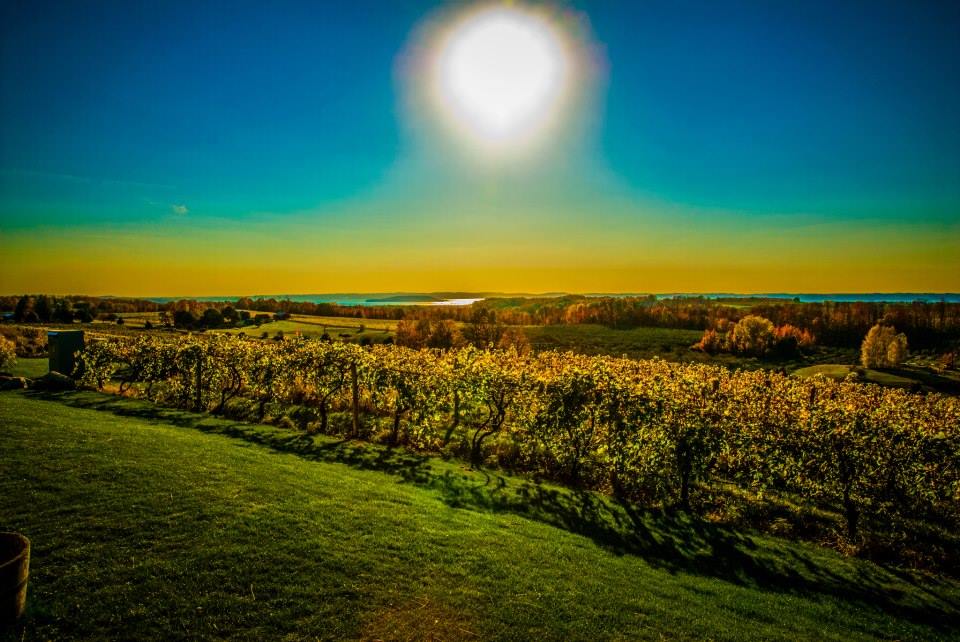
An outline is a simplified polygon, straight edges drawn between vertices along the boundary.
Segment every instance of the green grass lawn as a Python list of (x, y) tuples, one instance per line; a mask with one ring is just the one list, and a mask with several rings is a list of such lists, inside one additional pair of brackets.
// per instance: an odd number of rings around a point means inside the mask
[(49, 372), (49, 358), (45, 357), (39, 358), (32, 358), (18, 357), (13, 365), (6, 369), (14, 376), (21, 377), (33, 378), (41, 376)]
[(362, 325), (369, 330), (394, 331), (398, 322), (390, 319), (370, 319), (346, 317), (331, 317), (307, 315), (292, 315), (291, 320), (303, 323), (317, 325), (325, 325), (331, 328), (337, 328), (356, 329)]
[(132, 312), (130, 313), (121, 313), (117, 315), (124, 318), (124, 325), (134, 328), (142, 329), (148, 320), (154, 327), (160, 326), (160, 312)]
[(699, 362), (731, 368), (756, 369), (785, 369), (790, 371), (823, 361), (838, 362), (856, 359), (855, 351), (835, 348), (819, 347), (811, 354), (787, 360), (757, 358), (726, 353), (712, 355), (689, 349), (702, 338), (703, 331), (697, 330), (645, 327), (615, 329), (600, 325), (583, 324), (576, 325), (527, 326), (523, 328), (532, 346), (538, 350), (554, 349), (592, 355), (626, 356), (631, 358), (646, 359), (657, 357), (670, 361), (685, 363)]
[[(281, 331), (289, 337), (299, 334), (307, 338), (320, 338), (325, 332), (334, 339), (341, 339), (356, 343), (366, 336), (372, 342), (382, 342), (393, 335), (392, 328), (396, 325), (387, 325), (382, 321), (374, 321), (372, 326), (362, 319), (297, 316), (290, 319), (264, 323), (260, 326), (248, 326), (236, 329), (213, 330), (212, 332), (220, 332), (230, 334), (243, 334), (253, 337), (260, 337), (265, 331), (271, 338)], [(335, 321), (327, 324), (327, 320)]]
[(854, 365), (832, 364), (823, 364), (801, 368), (793, 372), (793, 376), (804, 377), (811, 377), (819, 374), (832, 379), (842, 380), (852, 372), (857, 373), (859, 381), (894, 387), (909, 388), (919, 388), (932, 391), (944, 392), (954, 394), (960, 393), (960, 379), (951, 373), (939, 374), (917, 366), (906, 366), (892, 370), (880, 370), (864, 368)]
[(884, 568), (813, 546), (726, 529), (681, 516), (640, 511), (603, 498), (396, 450), (158, 408), (147, 403), (86, 392), (43, 397), (21, 392), (0, 392), (0, 528), (24, 532), (33, 542), (28, 612), (22, 623), (5, 634), (11, 639), (229, 639), (572, 640), (693, 638), (728, 639), (943, 639), (959, 635), (960, 587), (956, 582)]

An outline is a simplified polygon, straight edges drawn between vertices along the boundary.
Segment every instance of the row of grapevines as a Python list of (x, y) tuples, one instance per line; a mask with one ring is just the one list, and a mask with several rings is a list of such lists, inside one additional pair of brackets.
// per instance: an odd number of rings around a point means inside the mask
[(225, 337), (141, 338), (92, 343), (82, 355), (84, 383), (99, 387), (111, 382), (155, 400), (201, 411), (222, 412), (233, 399), (247, 400), (261, 420), (268, 409), (307, 408), (316, 414), (321, 432), (329, 430), (328, 418), (335, 410), (352, 412), (352, 436), (363, 436), (368, 417), (386, 421), (389, 442), (434, 451), (455, 442), (478, 465), (495, 449), (507, 465), (580, 486), (606, 490), (626, 497), (673, 501), (689, 507), (692, 495), (718, 477), (756, 491), (789, 490), (811, 500), (841, 507), (850, 537), (858, 534), (863, 518), (934, 517), (960, 526), (960, 403), (957, 398), (823, 379), (801, 380), (771, 373), (732, 371), (718, 367), (547, 352), (534, 355), (471, 348), (443, 351), (311, 341), (264, 342)]

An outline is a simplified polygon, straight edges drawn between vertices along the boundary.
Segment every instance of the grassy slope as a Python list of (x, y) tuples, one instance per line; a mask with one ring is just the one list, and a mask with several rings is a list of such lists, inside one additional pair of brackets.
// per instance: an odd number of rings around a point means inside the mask
[(629, 511), (595, 495), (577, 493), (397, 451), (156, 408), (145, 403), (82, 392), (48, 398), (0, 392), (0, 528), (26, 532), (34, 545), (28, 616), (9, 636), (14, 639), (108, 638), (383, 639), (640, 639), (644, 638), (789, 639), (943, 638), (958, 634), (948, 623), (960, 621), (960, 588), (953, 582), (907, 576), (813, 547), (721, 529), (682, 518)]
[(378, 330), (393, 331), (398, 323), (396, 320), (384, 319), (370, 319), (347, 317), (333, 317), (306, 315), (292, 315), (291, 320), (313, 325), (327, 326), (332, 329), (346, 328), (347, 329), (356, 329), (362, 325), (369, 330)]
[(823, 364), (801, 368), (795, 371), (792, 375), (804, 378), (819, 375), (838, 380), (843, 379), (852, 372), (857, 372), (861, 381), (895, 387), (908, 387), (919, 386), (925, 389), (955, 394), (960, 393), (960, 380), (955, 373), (938, 374), (923, 368), (912, 366), (906, 366), (893, 370), (881, 370), (862, 368), (855, 365), (829, 364)]
[(39, 358), (30, 358), (18, 357), (16, 361), (7, 370), (14, 376), (33, 378), (41, 376), (45, 374), (49, 371), (49, 360), (47, 357)]
[(863, 368), (853, 365), (829, 364), (822, 364), (799, 369), (792, 374), (802, 378), (812, 377), (816, 375), (822, 375), (828, 378), (842, 380), (853, 371), (862, 372), (862, 377), (864, 381), (893, 386), (906, 387), (916, 382), (915, 380), (895, 375), (889, 372)]
[(656, 357), (678, 362), (698, 362), (727, 367), (751, 369), (762, 368), (784, 368), (790, 371), (815, 363), (855, 361), (857, 357), (854, 350), (824, 347), (820, 347), (811, 355), (785, 360), (760, 359), (725, 353), (711, 355), (689, 349), (702, 338), (703, 332), (698, 330), (645, 327), (618, 329), (592, 324), (577, 325), (525, 326), (524, 330), (531, 344), (538, 350), (550, 349), (567, 350), (592, 355), (602, 354), (644, 359)]
[[(265, 331), (271, 337), (281, 330), (285, 335), (292, 336), (298, 333), (307, 338), (319, 338), (325, 332), (335, 339), (341, 338), (340, 333), (349, 334), (348, 341), (358, 341), (365, 337), (374, 342), (381, 342), (392, 335), (396, 322), (389, 323), (379, 320), (370, 321), (362, 319), (326, 317), (295, 316), (288, 320), (272, 321), (258, 326), (247, 326), (239, 329), (217, 330), (212, 331), (233, 334), (244, 334), (254, 337), (260, 337)], [(360, 332), (360, 326), (364, 326), (364, 331)]]

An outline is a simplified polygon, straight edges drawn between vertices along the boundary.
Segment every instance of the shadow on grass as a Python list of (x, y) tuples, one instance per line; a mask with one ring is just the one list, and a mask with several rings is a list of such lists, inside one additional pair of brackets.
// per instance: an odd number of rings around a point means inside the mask
[(831, 553), (767, 537), (760, 547), (748, 534), (706, 522), (685, 514), (637, 508), (593, 492), (578, 491), (502, 475), (492, 471), (476, 471), (431, 457), (361, 442), (314, 436), (273, 426), (244, 423), (154, 405), (147, 402), (91, 392), (27, 393), (34, 397), (83, 408), (219, 434), (313, 461), (344, 464), (355, 468), (394, 475), (406, 483), (433, 490), (451, 507), (513, 514), (554, 526), (588, 538), (614, 554), (637, 556), (654, 568), (715, 578), (735, 584), (804, 597), (831, 596), (945, 631), (954, 631), (960, 608), (949, 581), (926, 577), (920, 580), (912, 574), (871, 564), (839, 560)]
[(948, 394), (960, 394), (960, 381), (931, 371), (926, 369), (912, 366), (903, 366), (898, 368), (884, 369), (879, 371), (883, 373), (888, 373), (892, 375), (914, 380), (918, 382), (922, 385), (930, 388), (937, 392)]

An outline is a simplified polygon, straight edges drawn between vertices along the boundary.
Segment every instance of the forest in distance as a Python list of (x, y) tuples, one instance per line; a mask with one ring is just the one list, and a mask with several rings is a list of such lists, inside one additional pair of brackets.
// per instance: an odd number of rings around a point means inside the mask
[[(617, 330), (642, 327), (724, 331), (747, 315), (756, 315), (770, 320), (776, 327), (792, 327), (810, 334), (808, 340), (826, 346), (857, 347), (868, 330), (878, 323), (894, 326), (907, 337), (911, 348), (949, 352), (960, 342), (960, 303), (946, 301), (878, 302), (802, 302), (795, 300), (752, 298), (718, 299), (686, 296), (663, 299), (655, 296), (627, 297), (569, 295), (531, 298), (489, 298), (458, 306), (382, 305), (342, 305), (285, 299), (241, 297), (234, 300), (179, 299), (161, 303), (146, 299), (81, 296), (38, 295), (0, 296), (0, 307), (6, 321), (31, 322), (115, 320), (118, 313), (165, 313), (164, 319), (173, 325), (176, 314), (181, 313), (178, 327), (202, 329), (206, 310), (246, 311), (249, 318), (265, 314), (296, 315), (401, 321), (426, 319), (471, 322), (481, 317), (505, 326), (549, 326), (594, 324)], [(211, 321), (221, 322), (215, 315)]]

